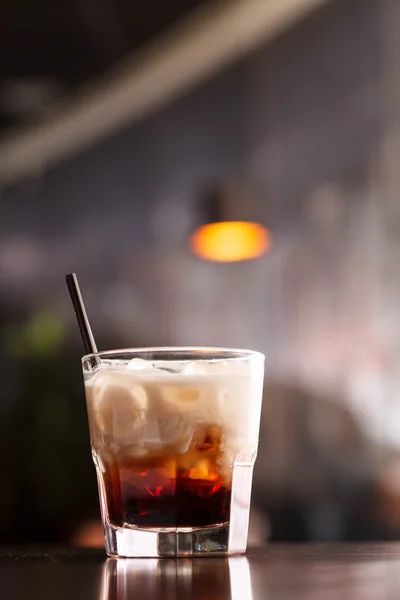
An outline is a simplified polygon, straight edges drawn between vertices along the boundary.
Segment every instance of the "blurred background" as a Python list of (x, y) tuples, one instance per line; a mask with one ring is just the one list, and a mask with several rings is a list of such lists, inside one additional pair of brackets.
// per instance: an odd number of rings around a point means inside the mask
[[(91, 461), (80, 362), (83, 349), (65, 285), (65, 273), (77, 271), (96, 339), (100, 349), (158, 345), (217, 345), (260, 349), (267, 357), (260, 450), (254, 482), (253, 538), (291, 541), (400, 539), (400, 242), (400, 75), (398, 71), (400, 3), (393, 0), (124, 0), (2, 0), (0, 12), (0, 541), (6, 543), (46, 542), (101, 543), (95, 471)], [(242, 241), (217, 240), (199, 226), (216, 221), (245, 221), (260, 224)]]

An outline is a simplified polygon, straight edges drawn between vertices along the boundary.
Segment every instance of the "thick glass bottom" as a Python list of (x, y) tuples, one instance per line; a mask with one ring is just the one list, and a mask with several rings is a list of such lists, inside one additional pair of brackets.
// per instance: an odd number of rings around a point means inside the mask
[(229, 524), (223, 524), (206, 528), (150, 528), (142, 529), (132, 526), (116, 527), (112, 525), (106, 527), (106, 551), (110, 556), (131, 557), (187, 557), (208, 554), (227, 555), (229, 538)]
[(232, 488), (230, 496), (229, 521), (208, 526), (150, 527), (144, 527), (138, 524), (124, 523), (121, 527), (111, 522), (107, 506), (107, 500), (102, 475), (98, 470), (99, 487), (105, 538), (105, 546), (108, 556), (125, 557), (182, 557), (216, 555), (228, 556), (244, 554), (246, 550), (251, 490), (252, 474), (254, 461), (250, 462), (236, 463), (233, 468)]

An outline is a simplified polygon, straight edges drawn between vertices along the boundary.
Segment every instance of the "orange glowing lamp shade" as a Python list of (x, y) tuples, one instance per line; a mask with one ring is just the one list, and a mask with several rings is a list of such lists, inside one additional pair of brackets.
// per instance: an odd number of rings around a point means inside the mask
[(225, 262), (243, 261), (259, 257), (264, 254), (269, 250), (271, 243), (271, 235), (268, 229), (258, 223), (243, 221), (226, 221), (222, 222), (216, 222), (200, 226), (192, 235), (190, 240), (192, 251), (199, 257), (210, 261)]

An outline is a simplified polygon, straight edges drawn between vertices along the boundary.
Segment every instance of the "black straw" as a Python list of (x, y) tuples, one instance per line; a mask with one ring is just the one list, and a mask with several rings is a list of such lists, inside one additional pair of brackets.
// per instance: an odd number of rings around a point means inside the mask
[(66, 281), (77, 319), (85, 350), (87, 354), (97, 353), (97, 348), (91, 329), (83, 301), (77, 278), (75, 273), (66, 275)]

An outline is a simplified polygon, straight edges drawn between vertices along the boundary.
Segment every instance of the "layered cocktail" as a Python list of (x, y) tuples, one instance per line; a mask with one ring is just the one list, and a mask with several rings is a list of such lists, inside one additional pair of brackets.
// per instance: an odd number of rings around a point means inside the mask
[(166, 348), (90, 354), (83, 358), (83, 366), (92, 450), (97, 472), (107, 553), (119, 556), (184, 556), (210, 554), (242, 554), (246, 548), (252, 472), (257, 450), (262, 390), (264, 356), (255, 352), (235, 350)]

